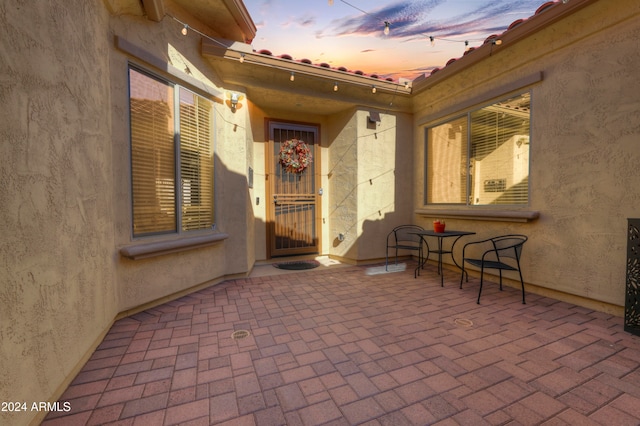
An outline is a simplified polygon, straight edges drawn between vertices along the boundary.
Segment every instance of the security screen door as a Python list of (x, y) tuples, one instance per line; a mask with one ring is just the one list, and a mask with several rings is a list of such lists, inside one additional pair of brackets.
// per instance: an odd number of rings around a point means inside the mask
[[(318, 233), (319, 221), (317, 216), (318, 208), (318, 196), (316, 188), (318, 161), (317, 151), (318, 130), (316, 126), (293, 124), (278, 122), (269, 122), (270, 157), (268, 167), (268, 186), (270, 190), (269, 239), (271, 257), (319, 253)], [(280, 150), (284, 143), (296, 139), (305, 143), (310, 150), (311, 158), (311, 164), (300, 172), (292, 171), (287, 171), (280, 161)]]

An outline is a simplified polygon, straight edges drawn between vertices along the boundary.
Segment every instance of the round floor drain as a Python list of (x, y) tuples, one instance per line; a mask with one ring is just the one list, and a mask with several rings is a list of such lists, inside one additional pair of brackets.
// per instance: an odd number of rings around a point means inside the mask
[(473, 323), (471, 320), (467, 319), (460, 318), (456, 318), (454, 321), (455, 324), (458, 325), (466, 327), (469, 327), (473, 325)]
[(234, 331), (231, 336), (233, 338), (231, 339), (238, 340), (243, 339), (249, 336), (249, 331), (243, 330), (236, 330), (238, 331)]

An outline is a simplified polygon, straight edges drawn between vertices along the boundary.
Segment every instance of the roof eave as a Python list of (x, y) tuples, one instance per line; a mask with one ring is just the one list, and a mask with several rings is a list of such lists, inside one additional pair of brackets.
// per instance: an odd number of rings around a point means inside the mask
[(495, 39), (499, 39), (502, 43), (498, 45), (488, 41), (468, 54), (451, 62), (443, 68), (434, 72), (428, 77), (424, 75), (413, 80), (413, 93), (416, 94), (428, 89), (451, 77), (496, 54), (518, 42), (527, 38), (560, 20), (599, 0), (572, 0), (567, 3), (557, 2), (514, 27), (495, 37)]
[(371, 87), (375, 84), (376, 90), (396, 93), (397, 94), (410, 95), (412, 91), (411, 85), (360, 75), (340, 70), (278, 57), (267, 55), (253, 51), (252, 47), (244, 43), (232, 42), (227, 40), (202, 38), (202, 52), (203, 56), (217, 57), (235, 61), (243, 61), (245, 65), (255, 65), (279, 69), (285, 72), (311, 76), (341, 83), (347, 83), (359, 86)]

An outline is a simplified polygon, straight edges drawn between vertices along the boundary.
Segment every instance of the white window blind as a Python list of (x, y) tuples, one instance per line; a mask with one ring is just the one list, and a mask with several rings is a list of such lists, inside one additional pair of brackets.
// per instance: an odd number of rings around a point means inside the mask
[(131, 150), (132, 172), (133, 235), (141, 235), (153, 233), (174, 232), (176, 228), (175, 191), (174, 105), (173, 87), (167, 83), (152, 78), (131, 68), (130, 77)]
[(529, 191), (528, 178), (529, 172), (530, 94), (527, 93), (472, 111), (461, 117), (456, 118), (428, 129), (427, 133), (426, 164), (426, 202), (430, 204), (458, 204), (481, 205), (499, 204), (508, 205), (524, 205), (528, 203)]
[(454, 204), (465, 203), (467, 188), (467, 152), (468, 142), (467, 117), (465, 116), (429, 129), (427, 151), (427, 187), (428, 203), (449, 203)]
[(213, 125), (212, 102), (181, 88), (180, 93), (180, 170), (182, 190), (182, 230), (186, 231), (197, 229), (210, 228), (213, 223), (213, 137), (212, 133)]
[(213, 157), (213, 106), (212, 102), (186, 89), (130, 68), (130, 97), (132, 180), (133, 236), (140, 236), (178, 231), (177, 221), (181, 221), (179, 231), (188, 231), (200, 229), (211, 229), (214, 222)]

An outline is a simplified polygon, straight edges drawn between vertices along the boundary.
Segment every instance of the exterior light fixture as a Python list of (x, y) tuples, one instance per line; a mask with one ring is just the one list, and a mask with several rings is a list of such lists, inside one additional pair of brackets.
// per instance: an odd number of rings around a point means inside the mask
[(375, 94), (377, 90), (375, 85), (373, 86), (372, 87), (372, 93), (373, 93)]
[(239, 99), (239, 97), (237, 93), (232, 93), (231, 98), (231, 109), (235, 111), (237, 107)]
[(295, 76), (294, 72), (291, 72), (290, 79), (291, 83), (292, 82), (295, 80)]
[(188, 34), (188, 25), (186, 24), (184, 24), (184, 26), (181, 31), (181, 33), (184, 37), (185, 36)]
[(502, 44), (502, 40), (500, 39), (494, 39), (492, 42), (493, 45), (497, 45), (498, 46)]
[(240, 54), (239, 62), (242, 63), (244, 62), (245, 58), (245, 54), (243, 53)]
[(384, 26), (384, 31), (383, 31), (385, 35), (388, 35), (390, 31), (390, 23), (387, 21), (384, 22), (385, 28)]
[(338, 91), (338, 83), (336, 82), (335, 81), (333, 89), (335, 93), (336, 92)]

